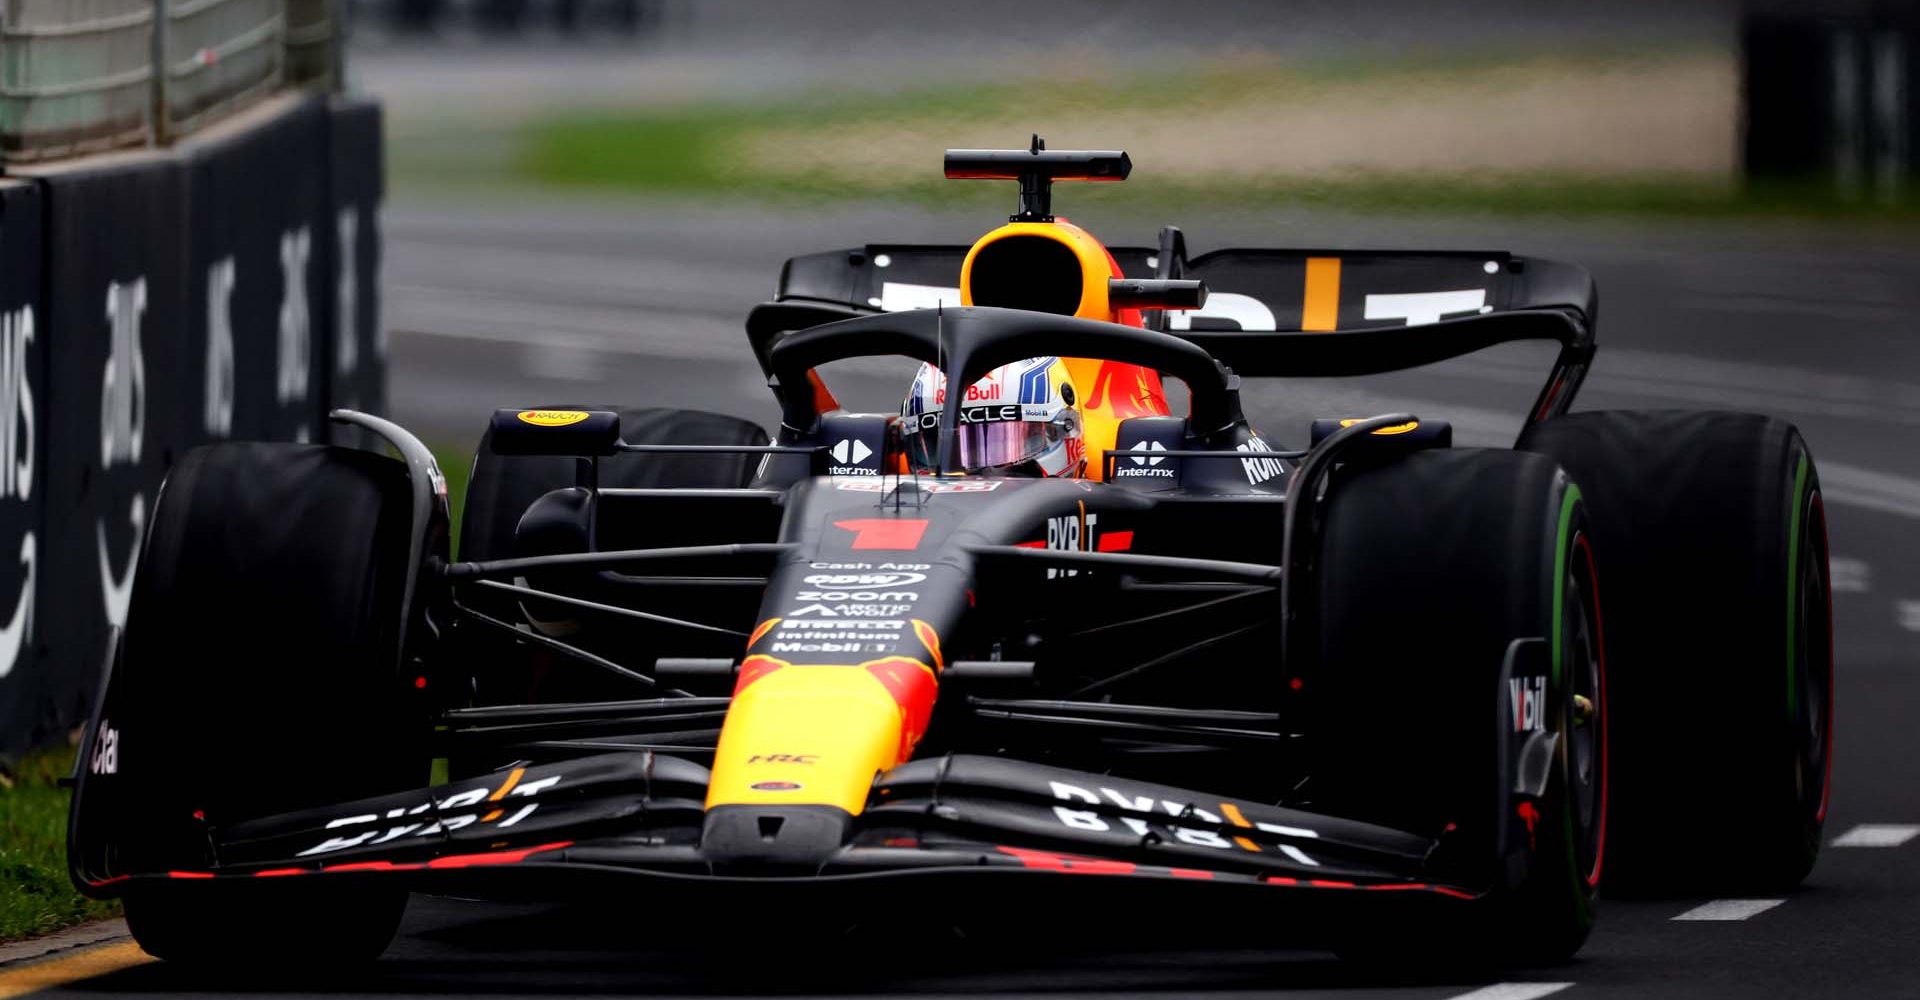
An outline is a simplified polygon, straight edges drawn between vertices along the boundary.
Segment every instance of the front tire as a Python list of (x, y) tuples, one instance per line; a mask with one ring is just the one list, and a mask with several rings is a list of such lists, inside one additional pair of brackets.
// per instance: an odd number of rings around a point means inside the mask
[[(1417, 959), (1454, 965), (1529, 965), (1564, 961), (1580, 948), (1594, 923), (1607, 827), (1607, 698), (1596, 567), (1581, 493), (1552, 461), (1521, 453), (1460, 449), (1416, 453), (1392, 464), (1339, 470), (1329, 491), (1319, 570), (1319, 677), (1308, 681), (1318, 750), (1310, 783), (1311, 808), (1439, 838), (1428, 879), (1484, 893), (1447, 918), (1373, 921), (1339, 949), (1347, 957)], [(1535, 727), (1556, 737), (1541, 795), (1513, 793), (1502, 747), (1533, 738)], [(1538, 643), (1541, 687), (1519, 697), (1503, 677), (1503, 664), (1516, 639)]]
[[(423, 717), (398, 671), (399, 620), (410, 544), (410, 487), (404, 466), (383, 456), (328, 446), (228, 443), (195, 449), (184, 457), (166, 481), (136, 575), (130, 615), (112, 680), (125, 727), (121, 771), (139, 827), (121, 833), (127, 871), (201, 870), (212, 863), (205, 829), (245, 819), (419, 787), (427, 777)], [(142, 948), (163, 959), (209, 964), (320, 963), (374, 958), (393, 937), (407, 898), (403, 889), (280, 879), (243, 881), (186, 879), (130, 888), (124, 900), (130, 929)]]

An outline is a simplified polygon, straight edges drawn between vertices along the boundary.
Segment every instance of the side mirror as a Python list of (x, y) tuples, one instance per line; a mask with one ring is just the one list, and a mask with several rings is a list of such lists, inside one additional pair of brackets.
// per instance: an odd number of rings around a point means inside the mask
[(620, 418), (615, 411), (554, 408), (497, 409), (491, 419), (491, 450), (500, 455), (607, 456), (617, 453), (620, 440)]

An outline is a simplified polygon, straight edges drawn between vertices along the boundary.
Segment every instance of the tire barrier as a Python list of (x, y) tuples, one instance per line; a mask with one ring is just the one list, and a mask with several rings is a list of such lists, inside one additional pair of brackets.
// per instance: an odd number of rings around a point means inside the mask
[[(378, 412), (384, 408), (384, 349), (377, 335), (381, 127), (377, 104), (289, 94), (164, 152), (121, 154), (17, 171), (0, 185), (0, 755), (64, 739), (89, 710), (111, 627), (123, 624), (142, 538), (164, 476), (190, 447), (213, 440), (327, 440), (326, 411), (341, 404)], [(221, 609), (208, 607), (205, 627), (219, 629)]]

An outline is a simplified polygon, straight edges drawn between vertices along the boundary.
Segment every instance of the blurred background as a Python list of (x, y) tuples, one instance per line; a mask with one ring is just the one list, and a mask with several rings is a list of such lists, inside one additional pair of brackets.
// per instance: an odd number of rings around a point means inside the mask
[[(392, 335), (394, 413), (440, 437), (471, 441), (487, 406), (568, 399), (708, 406), (770, 420), (774, 411), (740, 342), (740, 321), (793, 254), (876, 241), (972, 242), (1010, 208), (1012, 191), (940, 179), (943, 148), (1020, 146), (1037, 131), (1055, 148), (1127, 148), (1137, 166), (1129, 183), (1062, 188), (1059, 209), (1112, 244), (1149, 243), (1159, 224), (1183, 225), (1196, 253), (1228, 244), (1370, 247), (1469, 246), (1571, 258), (1596, 270), (1608, 312), (1593, 393), (1632, 392), (1635, 405), (1696, 394), (1703, 379), (1724, 404), (1779, 410), (1783, 392), (1822, 413), (1908, 394), (1885, 383), (1915, 358), (1890, 335), (1860, 353), (1829, 342), (1903, 329), (1911, 300), (1915, 114), (1908, 77), (1920, 19), (1913, 4), (1675, 0), (1594, 4), (1487, 0), (1335, 2), (900, 2), (708, 0), (354, 0), (349, 84), (384, 101), (390, 142), (386, 324)], [(1510, 435), (1541, 369), (1531, 358), (1499, 355), (1373, 386), (1260, 388), (1255, 411), (1283, 439), (1315, 411), (1377, 408), (1388, 393), (1473, 409), (1487, 437)], [(906, 376), (857, 368), (840, 376), (860, 406), (893, 408)]]

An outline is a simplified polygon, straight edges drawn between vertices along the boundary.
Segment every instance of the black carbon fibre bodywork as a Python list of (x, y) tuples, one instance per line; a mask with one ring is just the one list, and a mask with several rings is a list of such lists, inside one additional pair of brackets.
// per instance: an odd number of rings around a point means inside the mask
[[(273, 815), (206, 817), (203, 845), (160, 866), (122, 867), (115, 845), (140, 835), (115, 775), (81, 775), (69, 849), (75, 882), (95, 896), (160, 879), (344, 877), (526, 890), (561, 870), (720, 884), (869, 883), (888, 876), (1000, 873), (1131, 876), (1182, 887), (1204, 883), (1475, 898), (1523, 874), (1525, 844), (1513, 845), (1511, 796), (1525, 793), (1528, 746), (1513, 746), (1498, 782), (1502, 856), (1449, 858), (1449, 823), (1405, 831), (1315, 812), (1299, 744), (1312, 739), (1313, 644), (1288, 641), (1312, 595), (1318, 504), (1342, 457), (1377, 462), (1448, 443), (1446, 434), (1373, 435), (1417, 418), (1395, 413), (1332, 430), (1307, 451), (1274, 450), (1241, 415), (1237, 377), (1206, 337), (1239, 337), (1236, 356), (1334, 367), (1379, 350), (1441, 356), (1515, 336), (1549, 336), (1576, 362), (1592, 344), (1578, 304), (1528, 306), (1515, 258), (1482, 255), (1382, 256), (1377, 269), (1480, 273), (1497, 308), (1486, 317), (1340, 334), (1309, 334), (1145, 329), (1001, 308), (853, 311), (849, 273), (796, 260), (782, 285), (788, 300), (757, 312), (750, 329), (785, 415), (773, 443), (720, 449), (763, 456), (758, 476), (744, 489), (599, 489), (594, 462), (620, 449), (617, 413), (596, 410), (542, 444), (535, 423), (502, 411), (516, 452), (580, 456), (579, 482), (541, 497), (519, 520), (527, 556), (459, 564), (427, 550), (413, 560), (407, 671), (436, 696), (434, 754), (467, 762), (472, 777), (416, 791)], [(891, 418), (823, 408), (812, 371), (830, 360), (890, 352), (950, 366), (964, 383), (1007, 361), (1048, 353), (1122, 360), (1180, 377), (1191, 388), (1191, 414), (1126, 420), (1102, 481), (898, 474), (885, 461)], [(798, 668), (890, 660), (1019, 668), (954, 670), (912, 758), (876, 779), (863, 810), (707, 803), (708, 770), (737, 669), (755, 657)], [(635, 697), (566, 704), (466, 704), (476, 663), (510, 660), (538, 669), (594, 669)], [(1462, 723), (1509, 742), (1507, 684), (1487, 693), (1488, 716)], [(462, 596), (482, 590), (515, 598), (529, 620), (511, 622), (470, 608)], [(437, 526), (438, 470), (415, 463), (416, 487)], [(1578, 375), (1564, 365), (1549, 408), (1563, 408)], [(1158, 278), (1201, 277), (1206, 257)], [(961, 411), (949, 406), (940, 417), (949, 440)], [(654, 452), (713, 450), (713, 446), (647, 445)]]

